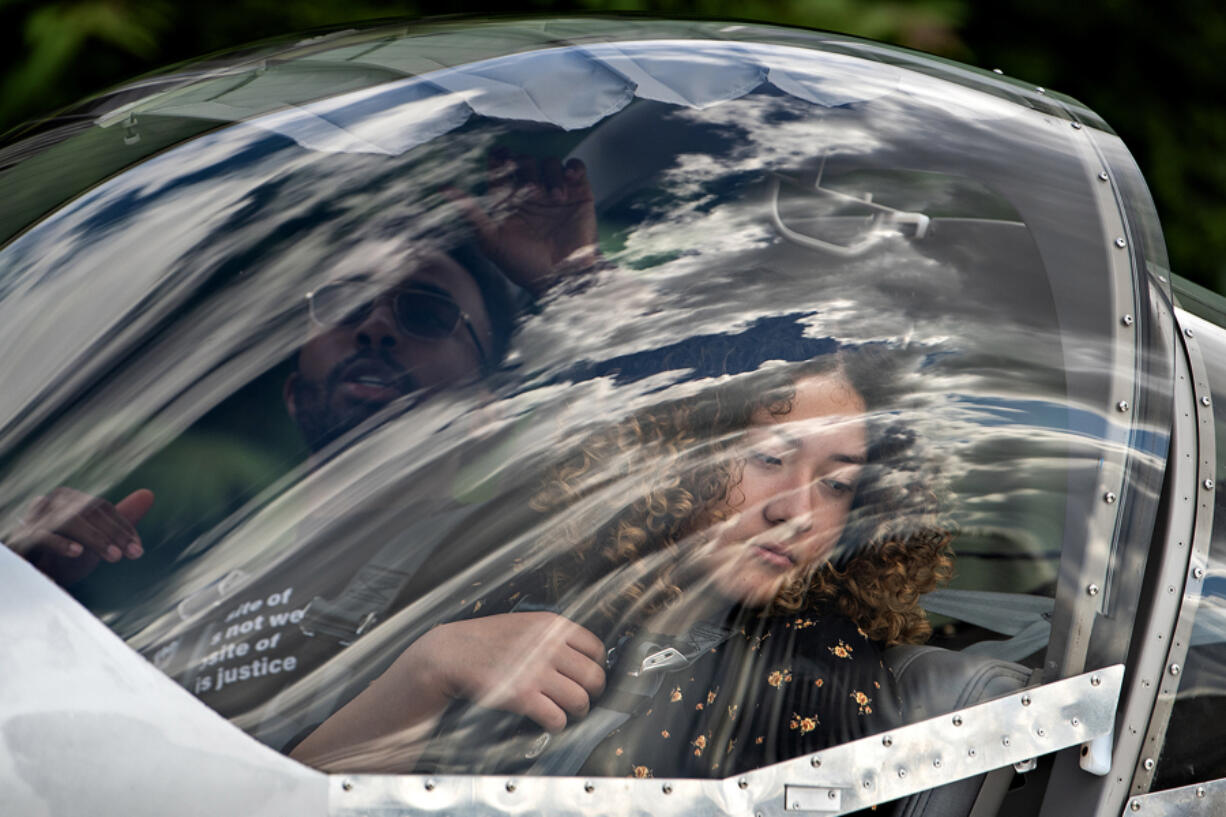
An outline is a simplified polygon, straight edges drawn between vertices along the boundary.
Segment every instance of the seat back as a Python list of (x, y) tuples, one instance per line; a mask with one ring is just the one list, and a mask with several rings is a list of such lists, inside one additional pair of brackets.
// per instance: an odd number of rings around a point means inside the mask
[[(1012, 693), (1026, 686), (1032, 671), (1013, 662), (929, 646), (901, 645), (886, 651), (885, 662), (895, 676), (906, 722), (913, 723)], [(980, 775), (916, 794), (900, 802), (894, 817), (964, 817), (971, 814), (988, 775)], [(992, 793), (998, 800), (1003, 797), (1005, 790), (1002, 786)], [(994, 814), (997, 807), (990, 806), (983, 813)]]

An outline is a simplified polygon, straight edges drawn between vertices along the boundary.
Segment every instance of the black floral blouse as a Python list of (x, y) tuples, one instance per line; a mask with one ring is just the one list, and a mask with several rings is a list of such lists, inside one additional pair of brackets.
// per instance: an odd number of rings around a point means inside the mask
[[(578, 773), (589, 776), (721, 778), (813, 752), (902, 725), (901, 708), (892, 674), (884, 667), (881, 648), (850, 620), (829, 610), (765, 617), (743, 608), (732, 611), (723, 625), (731, 635), (688, 667), (665, 674), (654, 700), (597, 746)], [(539, 748), (543, 730), (526, 718), (457, 700), (441, 721), (433, 739), (420, 755), (415, 771), (425, 773), (495, 774), (532, 772), (534, 747)], [(522, 604), (526, 594), (511, 584), (512, 594), (490, 603), (470, 602), (459, 618), (550, 607)], [(606, 646), (623, 647), (636, 633), (624, 632), (619, 636), (606, 635)], [(609, 673), (605, 698), (613, 692), (619, 667)]]
[(733, 627), (732, 636), (687, 668), (669, 674), (645, 713), (626, 722), (599, 745), (582, 769), (584, 775), (651, 777), (724, 777), (809, 753), (895, 727), (901, 723), (900, 705), (891, 673), (883, 666), (880, 647), (851, 621), (835, 613), (813, 613), (748, 619)]

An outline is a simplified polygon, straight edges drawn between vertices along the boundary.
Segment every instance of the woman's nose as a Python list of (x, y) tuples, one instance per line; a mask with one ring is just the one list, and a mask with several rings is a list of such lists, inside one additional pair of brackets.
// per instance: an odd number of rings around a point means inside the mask
[(764, 515), (767, 521), (773, 525), (788, 523), (794, 526), (798, 532), (807, 532), (813, 528), (814, 504), (814, 492), (811, 484), (797, 480), (793, 484), (780, 486), (779, 490), (772, 496), (764, 506)]

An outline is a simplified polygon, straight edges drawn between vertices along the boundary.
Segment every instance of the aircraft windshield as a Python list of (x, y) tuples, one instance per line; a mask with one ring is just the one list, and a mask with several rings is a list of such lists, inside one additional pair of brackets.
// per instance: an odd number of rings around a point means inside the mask
[(0, 512), (17, 521), (34, 497), (104, 497), (137, 525), (141, 547), (97, 564), (41, 553), (42, 564), (129, 644), (212, 708), (270, 746), (329, 770), (725, 778), (955, 708), (901, 669), (922, 642), (1010, 672), (1006, 692), (1046, 661), (1061, 557), (1114, 539), (1122, 508), (1152, 523), (1153, 499), (1127, 493), (1128, 473), (1160, 473), (1167, 443), (1164, 411), (1145, 396), (1170, 368), (1138, 332), (1145, 305), (1116, 239), (1114, 199), (1100, 191), (1091, 127), (1073, 127), (1053, 102), (921, 73), (842, 47), (672, 38), (556, 47), (453, 66), (431, 64), (433, 39), (369, 39), (322, 48), (311, 59), (416, 74), (268, 113), (240, 113), (277, 75), (240, 84), (223, 77), (144, 102), (98, 126), (120, 140), (159, 118), (235, 122), (161, 151), (83, 193), (0, 249), (0, 339), (39, 354), (0, 361)]

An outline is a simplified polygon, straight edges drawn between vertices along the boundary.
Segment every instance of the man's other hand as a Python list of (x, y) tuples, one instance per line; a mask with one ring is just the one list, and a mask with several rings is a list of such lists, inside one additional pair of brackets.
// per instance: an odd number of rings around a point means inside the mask
[(80, 580), (93, 571), (100, 561), (117, 562), (124, 558), (137, 559), (143, 554), (142, 542), (134, 526), (150, 509), (154, 500), (153, 492), (146, 489), (136, 490), (115, 504), (66, 487), (60, 487), (33, 501), (15, 529), (4, 537), (4, 543), (13, 550), (28, 559), (59, 584), (66, 586)]

